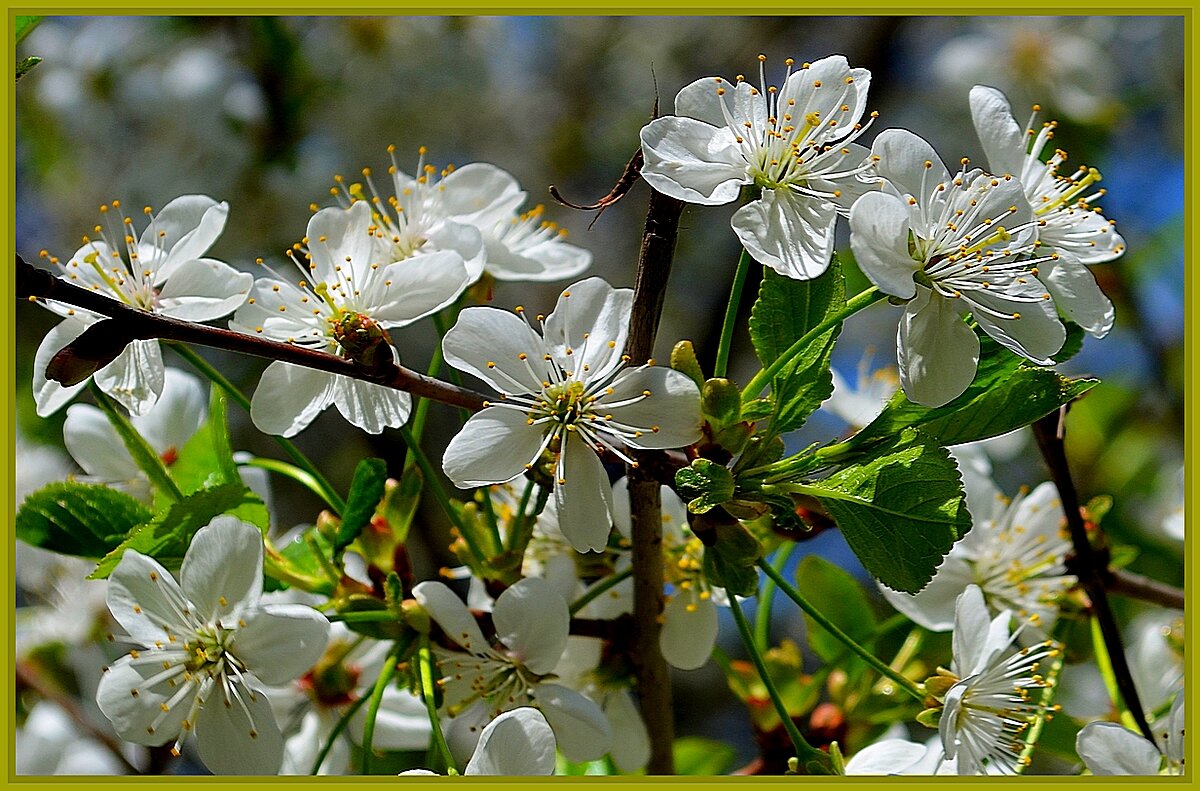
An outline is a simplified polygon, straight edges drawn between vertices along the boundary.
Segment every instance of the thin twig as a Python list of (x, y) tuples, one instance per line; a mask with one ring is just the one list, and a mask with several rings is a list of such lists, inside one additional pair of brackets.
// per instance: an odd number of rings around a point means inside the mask
[(16, 255), (18, 298), (51, 300), (87, 310), (109, 318), (92, 326), (53, 358), (47, 376), (67, 384), (75, 384), (109, 362), (132, 340), (164, 339), (217, 348), (290, 363), (366, 381), (473, 411), (484, 408), (485, 398), (482, 394), (423, 375), (387, 360), (369, 370), (337, 355), (229, 330), (184, 321), (167, 316), (139, 310), (33, 267)]
[(1120, 695), (1144, 736), (1153, 743), (1157, 743), (1146, 719), (1123, 648), (1117, 624), (1108, 601), (1104, 577), (1105, 569), (1095, 556), (1080, 509), (1079, 497), (1074, 485), (1065, 452), (1065, 414), (1065, 407), (1042, 418), (1033, 424), (1035, 438), (1057, 488), (1071, 538), (1074, 556), (1069, 565), (1088, 595), (1110, 657), (1114, 676)]
[(565, 199), (555, 185), (549, 185), (549, 192), (554, 199), (561, 204), (570, 208), (583, 211), (596, 211), (597, 213), (589, 225), (589, 230), (593, 226), (607, 208), (615, 204), (630, 191), (639, 178), (644, 159), (642, 150), (640, 146), (626, 165), (622, 174), (609, 193), (591, 204), (583, 205), (574, 203)]
[(1171, 608), (1184, 609), (1186, 604), (1185, 591), (1150, 578), (1122, 569), (1109, 568), (1102, 573), (1106, 589), (1114, 593)]

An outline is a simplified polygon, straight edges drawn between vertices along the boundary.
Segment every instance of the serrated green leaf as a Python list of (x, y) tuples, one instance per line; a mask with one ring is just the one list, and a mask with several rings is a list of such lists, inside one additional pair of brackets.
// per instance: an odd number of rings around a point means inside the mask
[(252, 524), (265, 533), (268, 522), (267, 508), (253, 492), (238, 482), (192, 493), (173, 503), (130, 532), (127, 538), (103, 558), (88, 579), (106, 579), (118, 563), (125, 550), (132, 549), (157, 560), (169, 569), (179, 566), (194, 534), (217, 516), (224, 514), (232, 515)]
[(946, 447), (1001, 435), (1036, 421), (1086, 392), (1100, 382), (1094, 379), (1068, 379), (1048, 368), (1031, 365), (984, 336), (981, 340), (981, 358), (976, 378), (962, 395), (943, 406), (934, 408), (914, 404), (899, 391), (889, 402), (879, 416), (842, 446), (848, 450), (863, 450), (875, 444), (886, 442), (906, 427), (916, 426)]
[[(765, 267), (759, 296), (752, 310), (749, 324), (752, 342), (764, 367), (775, 361), (797, 341), (829, 317), (845, 307), (844, 281), (836, 259), (824, 274), (812, 280), (802, 281), (786, 278)], [(839, 323), (812, 341), (772, 382), (772, 399), (776, 407), (772, 430), (781, 433), (799, 428), (816, 408), (832, 394), (832, 379), (829, 369), (831, 352), (841, 327)]]
[(210, 393), (208, 417), (197, 431), (178, 452), (177, 457), (168, 470), (182, 492), (190, 494), (203, 489), (231, 483), (240, 483), (241, 479), (234, 459), (228, 431), (226, 398), (222, 390), (214, 384)]
[(871, 574), (894, 590), (915, 593), (924, 588), (954, 542), (970, 529), (970, 515), (967, 511), (959, 472), (949, 453), (934, 440), (913, 428), (907, 428), (892, 442), (873, 449), (872, 456), (805, 487), (805, 492), (817, 498), (841, 529), (852, 550)]
[[(809, 555), (802, 560), (796, 571), (796, 586), (803, 596), (835, 625), (861, 645), (872, 636), (877, 625), (875, 615), (863, 590), (850, 574), (816, 555)], [(805, 619), (808, 642), (814, 652), (828, 663), (845, 653), (845, 645), (806, 615)]]
[(15, 16), (14, 27), (14, 34), (15, 42), (19, 44), (40, 22), (43, 17), (39, 16), (23, 16), (19, 15)]
[(703, 564), (706, 577), (714, 585), (728, 589), (730, 593), (743, 596), (751, 596), (757, 592), (759, 578), (756, 562), (762, 555), (762, 548), (759, 542), (748, 530), (735, 520), (725, 517), (728, 521), (713, 521), (715, 542), (705, 547)]
[(384, 496), (387, 477), (387, 466), (384, 460), (376, 458), (368, 458), (360, 461), (355, 470), (342, 519), (334, 544), (334, 552), (341, 552), (358, 536), (370, 521)]
[(691, 736), (676, 739), (673, 745), (674, 764), (676, 774), (682, 776), (713, 776), (726, 774), (733, 766), (737, 756), (736, 750), (732, 746), (719, 741), (699, 737)]
[(676, 474), (676, 482), (682, 496), (693, 498), (688, 504), (689, 511), (699, 514), (704, 513), (733, 497), (735, 489), (735, 483), (732, 475), (728, 469), (707, 459), (695, 459), (690, 466), (678, 470)]
[(150, 519), (153, 514), (145, 504), (129, 495), (106, 486), (68, 481), (49, 484), (29, 495), (18, 510), (15, 527), (16, 537), (34, 546), (64, 554), (90, 558), (101, 558), (121, 543), (132, 528)]

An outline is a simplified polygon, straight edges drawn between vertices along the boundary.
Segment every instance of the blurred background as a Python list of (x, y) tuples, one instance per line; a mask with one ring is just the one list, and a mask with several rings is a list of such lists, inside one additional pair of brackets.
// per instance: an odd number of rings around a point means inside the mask
[[(1101, 204), (1129, 244), (1123, 259), (1092, 269), (1117, 307), (1117, 325), (1108, 338), (1088, 341), (1064, 372), (1099, 376), (1104, 382), (1071, 410), (1067, 442), (1083, 499), (1104, 494), (1115, 502), (1103, 525), (1114, 543), (1138, 548), (1130, 568), (1172, 584), (1182, 584), (1182, 536), (1163, 528), (1182, 508), (1184, 288), (1184, 23), (1181, 17), (947, 17), (237, 18), (46, 18), (17, 50), (45, 60), (17, 84), (17, 251), (31, 261), (41, 249), (69, 257), (106, 200), (161, 207), (179, 194), (202, 193), (231, 204), (229, 224), (211, 255), (248, 270), (259, 255), (279, 269), (283, 251), (304, 234), (311, 203), (329, 205), (333, 175), (387, 166), (386, 145), (395, 144), (401, 169), (414, 170), (420, 145), (436, 165), (489, 161), (513, 173), (548, 216), (571, 230), (571, 241), (596, 253), (593, 271), (618, 286), (632, 286), (648, 190), (643, 184), (598, 219), (554, 204), (546, 189), (554, 183), (568, 199), (585, 204), (608, 192), (634, 150), (657, 99), (668, 114), (678, 88), (702, 76), (753, 74), (758, 53), (765, 53), (768, 82), (782, 80), (785, 57), (811, 61), (835, 52), (872, 71), (869, 108), (880, 111), (876, 129), (903, 126), (928, 139), (949, 163), (965, 155), (983, 164), (966, 101), (971, 86), (980, 82), (1005, 90), (1021, 123), (1035, 101), (1059, 125), (1054, 143), (1078, 163), (1099, 167), (1109, 194)], [(739, 248), (728, 224), (733, 207), (686, 209), (657, 351), (661, 359), (677, 339), (690, 338), (709, 367)], [(18, 478), (45, 457), (71, 469), (61, 450), (62, 413), (45, 421), (35, 417), (29, 386), (33, 350), (57, 317), (24, 302), (17, 307)], [(392, 436), (369, 437), (352, 429), (330, 410), (297, 440), (343, 491), (359, 458), (376, 454), (398, 464), (404, 448)], [(678, 673), (681, 733), (704, 732), (736, 741), (739, 761), (754, 753), (743, 711), (714, 716), (712, 707), (729, 695), (712, 665), (694, 673)], [(895, 308), (882, 303), (852, 320), (837, 347), (834, 366), (852, 383), (865, 352), (872, 368), (894, 365)], [(998, 481), (1008, 493), (1046, 478), (1031, 439), (1017, 437), (993, 453)], [(277, 480), (271, 502), (281, 530), (314, 520), (319, 501), (288, 481)], [(447, 562), (445, 524), (429, 502), (424, 547), (415, 548), (418, 574), (430, 575)], [(497, 284), (493, 304), (551, 307), (562, 285)], [(427, 321), (394, 334), (406, 366), (424, 369), (435, 337)], [(248, 392), (266, 362), (203, 352)], [(235, 447), (270, 456), (279, 451), (232, 408)], [(435, 406), (426, 445), (436, 458), (458, 425), (454, 411)], [(820, 413), (793, 439), (796, 448), (839, 435), (846, 424)], [(758, 368), (744, 330), (735, 345), (731, 378), (744, 382)], [(805, 546), (862, 573), (832, 530)], [(782, 634), (800, 635), (803, 626), (783, 607)], [(742, 326), (757, 290), (747, 287)]]

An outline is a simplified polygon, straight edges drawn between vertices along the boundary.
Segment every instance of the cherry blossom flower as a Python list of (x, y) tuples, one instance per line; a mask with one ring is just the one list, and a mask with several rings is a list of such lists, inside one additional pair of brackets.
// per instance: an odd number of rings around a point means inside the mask
[[(556, 763), (554, 733), (542, 712), (532, 707), (521, 707), (501, 713), (484, 728), (463, 774), (481, 776), (553, 776)], [(401, 775), (434, 775), (427, 770), (406, 770)]]
[(577, 551), (602, 550), (612, 526), (611, 489), (598, 453), (606, 450), (629, 461), (625, 448), (654, 449), (683, 447), (699, 439), (701, 432), (699, 391), (686, 374), (648, 364), (624, 370), (627, 359), (621, 354), (627, 334), (633, 291), (615, 288), (595, 277), (570, 285), (544, 322), (541, 336), (529, 326), (520, 307), (517, 315), (489, 307), (467, 308), (443, 340), (444, 359), (456, 368), (481, 378), (502, 395), (470, 419), (451, 441), (443, 456), (443, 469), (459, 488), (508, 482), (533, 467), (547, 450), (555, 455), (554, 494), (560, 526)]
[(755, 88), (739, 75), (733, 84), (719, 77), (705, 77), (681, 89), (675, 100), (676, 115), (656, 119), (642, 129), (643, 177), (654, 189), (679, 200), (702, 205), (722, 205), (736, 201), (745, 185), (761, 189), (761, 197), (736, 210), (731, 225), (748, 253), (757, 261), (788, 277), (807, 281), (826, 271), (833, 251), (836, 216), (878, 181), (863, 176), (869, 167), (868, 150), (852, 142), (871, 124), (859, 124), (865, 110), (870, 71), (851, 67), (844, 56), (833, 55), (793, 70), (790, 58), (783, 87), (767, 86), (760, 55), (760, 87)]
[(1072, 320), (1095, 337), (1105, 337), (1114, 324), (1114, 309), (1084, 265), (1113, 261), (1124, 253), (1126, 243), (1110, 222), (1091, 204), (1106, 192), (1092, 186), (1102, 178), (1096, 169), (1082, 166), (1067, 177), (1058, 173), (1067, 156), (1060, 148), (1045, 162), (1041, 159), (1043, 150), (1054, 134), (1055, 122), (1044, 123), (1035, 133), (1032, 119), (1023, 133), (1014, 118), (1006, 97), (997, 89), (979, 85), (970, 90), (970, 103), (974, 125), (987, 155), (989, 166), (994, 172), (1012, 174), (1020, 180), (1037, 220), (1038, 241), (1041, 251), (1058, 253), (1057, 257), (1044, 261), (1039, 267), (1039, 278), (1053, 296), (1056, 304)]
[(1151, 727), (1160, 744), (1148, 740), (1141, 735), (1114, 722), (1092, 722), (1077, 733), (1076, 751), (1087, 767), (1095, 775), (1184, 775), (1185, 735), (1184, 693), (1180, 691), (1168, 715), (1161, 721), (1153, 723)]
[(153, 747), (173, 741), (176, 752), (187, 734), (194, 731), (201, 760), (214, 772), (230, 774), (275, 774), (283, 758), (283, 740), (262, 685), (279, 685), (301, 676), (322, 655), (330, 627), (324, 616), (306, 605), (261, 604), (263, 543), (258, 529), (232, 516), (219, 516), (197, 532), (183, 560), (178, 581), (154, 559), (128, 549), (109, 579), (107, 604), (132, 641), (141, 646), (112, 664), (101, 678), (96, 703), (124, 740)]
[[(424, 253), (420, 266), (383, 255), (383, 231), (365, 201), (357, 201), (347, 209), (329, 208), (318, 211), (308, 222), (306, 266), (296, 262), (306, 278), (296, 283), (270, 277), (256, 280), (250, 297), (230, 321), (232, 329), (347, 357), (358, 350), (359, 337), (366, 335), (374, 354), (393, 354), (385, 331), (409, 324), (448, 305), (471, 280), (458, 252)], [(251, 415), (255, 425), (264, 432), (289, 437), (300, 432), (331, 404), (352, 424), (374, 435), (405, 423), (411, 410), (411, 398), (407, 393), (364, 381), (277, 361), (266, 368), (252, 399)]]
[(996, 177), (977, 170), (963, 170), (952, 177), (930, 145), (908, 130), (892, 129), (881, 133), (871, 148), (877, 172), (887, 180), (883, 190), (861, 196), (850, 211), (851, 245), (861, 269), (880, 290), (908, 302), (897, 333), (901, 385), (910, 400), (928, 406), (941, 406), (961, 394), (974, 378), (979, 355), (979, 340), (962, 318), (968, 312), (986, 333), (1008, 349), (1039, 364), (1050, 364), (1066, 337), (1049, 293), (1037, 277), (1039, 265), (1057, 254), (1029, 259), (1036, 240), (1034, 216), (1020, 184), (1013, 176)]
[[(201, 323), (227, 315), (245, 300), (253, 278), (204, 255), (220, 236), (228, 214), (228, 205), (201, 195), (186, 195), (173, 200), (156, 214), (147, 206), (144, 211), (150, 221), (139, 237), (135, 237), (132, 218), (125, 215), (119, 200), (100, 207), (103, 222), (94, 227), (94, 236), (84, 236), (83, 246), (65, 263), (42, 250), (41, 257), (62, 270), (60, 277), (137, 309)], [(95, 384), (137, 416), (149, 411), (161, 393), (164, 381), (164, 367), (158, 340), (134, 340), (113, 361), (93, 374)], [(35, 354), (33, 388), (39, 416), (48, 416), (62, 407), (82, 388), (83, 383), (67, 387), (45, 377), (47, 366), (54, 355), (103, 317), (50, 300), (41, 303), (66, 319), (47, 334)]]
[(426, 581), (415, 586), (412, 594), (457, 649), (435, 648), (448, 710), (453, 716), (476, 701), (482, 702), (492, 715), (521, 706), (536, 705), (545, 715), (555, 733), (560, 751), (571, 761), (595, 760), (609, 751), (613, 736), (610, 724), (596, 703), (562, 684), (554, 683), (553, 673), (564, 653), (568, 638), (569, 616), (566, 602), (541, 579), (528, 577), (514, 584), (498, 597), (491, 616), (498, 636), (495, 646), (486, 639), (467, 607), (450, 589), (440, 582)]

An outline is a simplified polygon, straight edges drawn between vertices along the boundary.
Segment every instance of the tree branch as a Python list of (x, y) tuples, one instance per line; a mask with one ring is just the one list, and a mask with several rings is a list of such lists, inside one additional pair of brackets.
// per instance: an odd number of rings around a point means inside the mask
[(337, 355), (234, 331), (180, 320), (168, 316), (142, 311), (33, 267), (16, 255), (18, 298), (51, 300), (86, 310), (109, 318), (92, 326), (53, 358), (46, 374), (66, 385), (78, 383), (112, 360), (133, 340), (164, 339), (221, 349), (290, 363), (366, 381), (472, 411), (483, 409), (485, 397), (479, 393), (432, 378), (398, 365), (386, 355), (377, 355), (378, 363), (369, 370)]
[(1065, 417), (1067, 406), (1036, 421), (1032, 426), (1037, 443), (1059, 493), (1072, 542), (1074, 557), (1069, 568), (1078, 578), (1090, 600), (1110, 659), (1116, 684), (1124, 702), (1144, 736), (1153, 743), (1157, 744), (1145, 716), (1124, 651), (1116, 622), (1107, 598), (1104, 576), (1105, 568), (1099, 563), (1091, 544), (1080, 508), (1079, 497), (1074, 485), (1065, 453)]
[(1162, 606), (1181, 610), (1185, 608), (1186, 600), (1184, 591), (1153, 579), (1122, 569), (1107, 568), (1102, 574), (1106, 589), (1112, 592)]
[[(660, 619), (663, 608), (663, 563), (660, 483), (642, 459), (650, 460), (652, 453), (638, 452), (634, 457), (639, 463), (628, 470), (632, 528), (632, 565), (634, 581), (634, 660), (642, 715), (651, 738), (651, 755), (646, 770), (648, 774), (673, 774), (674, 715), (669, 669), (659, 647)], [(652, 190), (647, 215), (637, 273), (626, 354), (637, 364), (647, 360), (652, 354), (671, 266), (683, 203)]]

